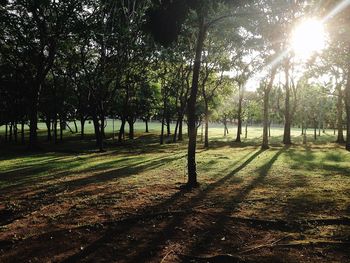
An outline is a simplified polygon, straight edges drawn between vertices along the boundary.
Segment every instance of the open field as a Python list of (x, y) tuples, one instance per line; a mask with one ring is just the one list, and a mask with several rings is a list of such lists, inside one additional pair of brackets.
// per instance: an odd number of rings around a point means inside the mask
[[(181, 185), (186, 182), (186, 142), (159, 146), (158, 142), (159, 124), (153, 122), (150, 134), (143, 134), (144, 125), (140, 123), (136, 126), (138, 138), (133, 142), (126, 141), (124, 145), (119, 145), (108, 139), (105, 153), (98, 153), (94, 148), (94, 142), (88, 139), (80, 143), (66, 131), (66, 142), (53, 146), (43, 142), (41, 152), (29, 153), (21, 146), (3, 145), (0, 152), (0, 262), (192, 262), (234, 262), (238, 258), (243, 262), (350, 262), (350, 154), (337, 144), (332, 143), (335, 139), (332, 131), (326, 131), (315, 143), (310, 129), (307, 145), (301, 145), (300, 129), (293, 129), (293, 141), (297, 143), (288, 148), (280, 144), (283, 129), (272, 128), (272, 147), (265, 151), (260, 150), (261, 128), (249, 128), (248, 139), (241, 144), (232, 143), (236, 131), (231, 126), (228, 138), (222, 138), (223, 128), (217, 125), (210, 129), (211, 149), (205, 150), (199, 142), (197, 160), (200, 187), (191, 191), (184, 190)], [(109, 124), (107, 132), (111, 132)]]
[[(237, 128), (235, 125), (228, 125), (229, 134), (225, 137), (223, 137), (224, 133), (224, 125), (216, 123), (210, 123), (209, 136), (211, 140), (228, 141), (234, 140), (236, 136)], [(262, 137), (262, 126), (248, 126), (248, 132), (246, 142), (250, 141), (256, 145)], [(283, 135), (283, 128), (281, 124), (277, 127), (271, 127), (271, 142), (275, 144), (281, 142), (281, 138)], [(327, 129), (317, 141), (322, 143), (335, 141), (336, 138), (333, 130)], [(160, 134), (161, 126), (159, 121), (149, 122), (149, 130), (153, 135)], [(291, 134), (295, 143), (302, 143), (301, 128), (291, 128)], [(38, 123), (38, 135), (41, 140), (46, 140), (46, 125), (43, 123)], [(137, 121), (134, 128), (136, 133), (140, 136), (144, 134), (145, 129), (145, 125), (143, 122)], [(92, 122), (87, 121), (85, 125), (85, 134), (88, 136), (93, 137), (94, 129)], [(105, 131), (109, 138), (111, 138), (113, 133), (113, 121), (110, 119), (107, 120)], [(80, 133), (72, 134), (68, 128), (64, 132), (64, 137), (70, 139), (74, 137), (78, 137)], [(116, 138), (121, 124), (119, 120), (114, 120), (114, 132)], [(307, 129), (308, 141), (314, 141), (313, 134), (314, 133), (313, 128)], [(5, 126), (0, 126), (0, 138), (3, 138), (5, 133)], [(25, 137), (28, 137), (29, 130), (28, 126), (25, 126)], [(75, 130), (73, 122), (67, 123), (71, 129)], [(175, 123), (171, 123), (171, 131), (173, 132), (175, 127)], [(79, 121), (76, 122), (79, 132), (80, 130), (80, 123)], [(184, 123), (184, 132), (187, 131), (186, 123)], [(201, 127), (198, 130), (198, 137), (201, 133)], [(244, 126), (243, 128), (242, 141), (244, 138)], [(126, 125), (126, 133), (128, 133), (128, 125)], [(18, 128), (20, 131), (20, 127), (18, 124)]]

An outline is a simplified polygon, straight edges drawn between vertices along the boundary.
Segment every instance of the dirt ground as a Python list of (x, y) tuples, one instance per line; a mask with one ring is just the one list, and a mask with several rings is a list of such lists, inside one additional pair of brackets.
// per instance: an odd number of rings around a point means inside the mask
[[(1, 160), (13, 160), (0, 173), (1, 180), (7, 183), (1, 188), (0, 201), (0, 262), (201, 262), (350, 262), (350, 177), (349, 156), (334, 146), (323, 149), (313, 146), (308, 148), (294, 147), (288, 148), (276, 147), (264, 152), (255, 146), (239, 147), (214, 147), (210, 151), (198, 150), (198, 175), (201, 186), (190, 191), (182, 187), (184, 180), (184, 148), (169, 147), (159, 151), (145, 149), (138, 151), (109, 151), (105, 153), (71, 154), (43, 154), (33, 157), (30, 164), (19, 157), (14, 159), (9, 157)], [(74, 166), (82, 163), (87, 166), (78, 168)]]

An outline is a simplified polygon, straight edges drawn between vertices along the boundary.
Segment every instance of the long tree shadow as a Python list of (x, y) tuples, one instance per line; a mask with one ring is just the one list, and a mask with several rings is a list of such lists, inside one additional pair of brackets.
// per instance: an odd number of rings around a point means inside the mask
[[(188, 247), (191, 252), (195, 252), (199, 248), (199, 244), (209, 244), (213, 237), (214, 232), (217, 231), (217, 227), (221, 228), (229, 218), (227, 215), (231, 213), (257, 185), (262, 183), (267, 175), (273, 164), (286, 149), (282, 149), (276, 153), (271, 160), (262, 166), (259, 170), (259, 175), (249, 185), (236, 195), (233, 197), (230, 205), (225, 207), (224, 211), (217, 216), (217, 221), (215, 225), (209, 224), (211, 227), (201, 230), (205, 233), (201, 241), (200, 239), (197, 244), (193, 244), (191, 249), (188, 245)], [(162, 234), (157, 236), (147, 245), (145, 249), (141, 250), (133, 257), (126, 262), (138, 262), (141, 260), (150, 256), (149, 252), (151, 248), (160, 247), (162, 242), (166, 242), (166, 240), (174, 238), (176, 234), (176, 227), (184, 224), (186, 219), (188, 219), (192, 214), (187, 215), (175, 215), (174, 217), (168, 225), (162, 229)], [(249, 164), (265, 150), (260, 150), (256, 152), (240, 165), (226, 176), (214, 183), (210, 185), (203, 191), (180, 206), (180, 209), (192, 209), (196, 207), (214, 190), (228, 182), (230, 179)]]
[(241, 190), (235, 195), (231, 197), (231, 201), (226, 205), (224, 210), (216, 216), (216, 223), (208, 226), (211, 226), (203, 230), (204, 234), (201, 239), (194, 243), (190, 249), (190, 254), (195, 254), (208, 248), (208, 244), (210, 244), (215, 234), (216, 233), (223, 233), (223, 226), (230, 220), (230, 217), (249, 194), (252, 190), (263, 183), (273, 165), (279, 157), (287, 148), (283, 148), (276, 153), (271, 159), (259, 168), (258, 176), (251, 181), (250, 184)]
[[(161, 157), (150, 160), (142, 160), (138, 162), (133, 162), (133, 165), (126, 165), (117, 169), (112, 169), (115, 165), (115, 160), (101, 167), (94, 168), (89, 171), (92, 175), (68, 181), (64, 181), (50, 186), (46, 185), (40, 187), (35, 190), (36, 191), (34, 195), (26, 197), (21, 204), (22, 210), (16, 211), (0, 210), (0, 225), (6, 225), (35, 211), (46, 205), (55, 203), (57, 198), (56, 195), (65, 192), (73, 192), (76, 190), (84, 188), (89, 185), (94, 184), (100, 184), (138, 174), (148, 170), (156, 169), (163, 165), (183, 157), (185, 155), (176, 155), (165, 157)], [(56, 174), (44, 179), (49, 180), (70, 175), (70, 169), (66, 169), (65, 171), (56, 173)], [(102, 168), (106, 169), (107, 167), (113, 170), (105, 172), (99, 170)], [(86, 170), (84, 170), (74, 174), (75, 176), (87, 172)], [(15, 187), (8, 187), (7, 192), (14, 191)], [(37, 178), (34, 180), (45, 181), (43, 178)], [(96, 173), (92, 173), (95, 169)], [(27, 180), (24, 184), (28, 184)], [(40, 169), (45, 169), (45, 167)]]
[[(176, 193), (168, 199), (157, 205), (145, 209), (141, 214), (155, 213), (161, 211), (167, 211), (172, 205), (176, 205), (176, 209), (180, 210), (189, 210), (195, 207), (212, 191), (232, 178), (238, 172), (243, 169), (263, 152), (263, 150), (259, 150), (253, 154), (239, 166), (227, 175), (214, 183), (208, 186), (193, 197), (188, 197), (184, 196), (187, 192), (186, 190), (182, 190)], [(119, 248), (118, 250), (122, 251), (131, 246), (140, 248), (137, 254), (124, 259), (128, 262), (144, 262), (145, 258), (149, 258), (149, 253), (152, 248), (160, 245), (166, 241), (170, 237), (172, 237), (177, 226), (181, 225), (188, 215), (180, 214), (171, 217), (170, 220), (162, 230), (157, 232), (155, 236), (150, 240), (146, 240), (150, 237), (147, 231), (137, 238), (142, 241), (126, 245), (124, 248)], [(105, 234), (87, 247), (82, 251), (66, 259), (64, 262), (77, 262), (92, 256), (96, 251), (104, 248), (107, 244), (115, 242), (115, 238), (118, 236), (123, 236), (131, 230), (135, 226), (133, 225), (122, 226), (117, 223), (106, 230)], [(179, 202), (182, 198), (186, 198), (185, 202)]]

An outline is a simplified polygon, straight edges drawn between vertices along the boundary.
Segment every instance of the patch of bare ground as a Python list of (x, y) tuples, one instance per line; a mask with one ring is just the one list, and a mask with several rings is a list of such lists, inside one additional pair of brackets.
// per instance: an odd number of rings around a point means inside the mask
[[(171, 152), (166, 152), (142, 161), (136, 160), (123, 164), (123, 158), (113, 165), (117, 155), (108, 156), (113, 164), (89, 171), (92, 167), (60, 176), (51, 173), (51, 179), (39, 180), (32, 184), (7, 187), (0, 198), (0, 262), (192, 262), (350, 262), (349, 177), (340, 171), (328, 179), (321, 167), (319, 173), (314, 174), (305, 169), (294, 169), (295, 163), (286, 163), (285, 159), (293, 155), (295, 159), (312, 156), (314, 150), (300, 150), (302, 156), (296, 156), (293, 148), (276, 148), (264, 151), (251, 147), (240, 151), (230, 148), (201, 152), (199, 156), (202, 186), (191, 191), (180, 188), (184, 180), (182, 156), (170, 158)], [(225, 160), (221, 156), (234, 156)]]

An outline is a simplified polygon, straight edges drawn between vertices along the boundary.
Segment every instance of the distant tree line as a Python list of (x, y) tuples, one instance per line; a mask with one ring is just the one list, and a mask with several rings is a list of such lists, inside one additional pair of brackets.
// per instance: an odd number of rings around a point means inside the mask
[[(184, 122), (187, 126), (189, 143), (188, 152), (188, 186), (197, 185), (195, 152), (198, 126), (203, 125), (204, 146), (209, 147), (208, 129), (210, 121), (222, 122), (226, 133), (228, 123), (234, 121), (238, 123), (236, 142), (247, 136), (247, 125), (253, 121), (263, 123), (262, 148), (268, 148), (269, 128), (272, 121), (285, 125), (283, 143), (291, 144), (291, 126), (299, 126), (303, 135), (307, 128), (313, 128), (315, 139), (325, 127), (337, 130), (339, 143), (344, 142), (343, 129), (347, 125), (346, 148), (350, 150), (350, 68), (349, 59), (350, 41), (348, 37), (349, 19), (347, 8), (327, 24), (332, 30), (331, 41), (326, 51), (313, 57), (305, 66), (305, 72), (301, 77), (294, 74), (293, 68), (296, 64), (292, 52), (280, 57), (286, 49), (290, 27), (305, 13), (314, 7), (314, 1), (254, 1), (142, 0), (59, 0), (5, 0), (0, 3), (0, 123), (6, 130), (4, 139), (28, 144), (29, 148), (34, 149), (38, 146), (38, 122), (45, 122), (47, 129), (47, 140), (55, 143), (62, 139), (64, 130), (70, 122), (75, 124), (68, 128), (84, 137), (86, 120), (93, 123), (97, 147), (102, 151), (104, 147), (106, 118), (112, 118), (121, 120), (117, 141), (124, 142), (128, 126), (128, 139), (134, 140), (134, 125), (137, 119), (145, 122), (145, 131), (148, 132), (148, 122), (152, 119), (161, 122), (160, 143), (164, 144), (165, 136), (170, 136), (170, 122), (176, 122), (171, 142), (184, 140)], [(256, 72), (266, 72), (254, 91), (246, 91), (246, 85)], [(317, 14), (324, 17), (336, 4), (326, 3), (317, 9)], [(329, 80), (323, 83), (313, 82), (312, 78), (329, 76)], [(334, 30), (340, 22), (342, 28)], [(29, 136), (24, 136), (29, 126)]]

